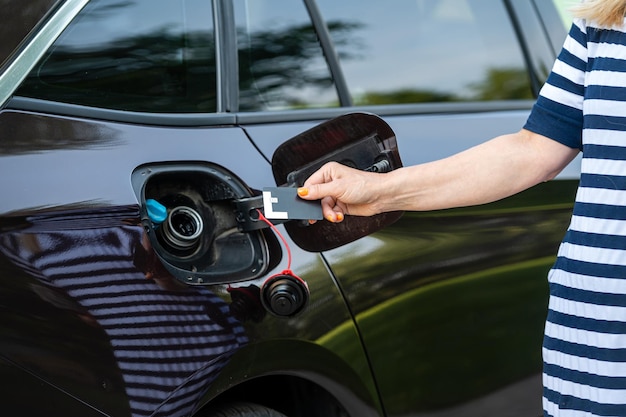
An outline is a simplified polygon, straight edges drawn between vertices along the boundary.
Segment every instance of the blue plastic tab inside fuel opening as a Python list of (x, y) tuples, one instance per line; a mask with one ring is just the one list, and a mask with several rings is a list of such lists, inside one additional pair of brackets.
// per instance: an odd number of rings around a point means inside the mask
[(167, 208), (163, 205), (157, 201), (153, 199), (147, 199), (146, 202), (146, 207), (148, 216), (151, 221), (156, 224), (161, 224), (166, 220), (167, 216)]

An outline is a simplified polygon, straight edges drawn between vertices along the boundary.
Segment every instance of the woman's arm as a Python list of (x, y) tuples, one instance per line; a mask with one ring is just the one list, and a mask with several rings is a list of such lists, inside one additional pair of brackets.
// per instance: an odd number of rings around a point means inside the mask
[(372, 215), (382, 212), (400, 210), (419, 211), (440, 209), (488, 203), (514, 194), (539, 183), (554, 178), (577, 154), (579, 150), (570, 148), (546, 137), (524, 130), (515, 133), (498, 137), (450, 157), (429, 163), (401, 168), (386, 174), (377, 174), (355, 170), (336, 163), (329, 163), (313, 174), (298, 191), (302, 198), (313, 200), (321, 199), (324, 216), (330, 221), (342, 221), (344, 215)]

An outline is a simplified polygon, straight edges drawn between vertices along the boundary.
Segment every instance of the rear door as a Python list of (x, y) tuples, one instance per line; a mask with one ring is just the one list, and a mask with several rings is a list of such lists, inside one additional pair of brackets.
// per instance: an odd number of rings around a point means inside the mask
[[(546, 276), (567, 223), (576, 183), (575, 164), (557, 181), (540, 186), (512, 198), (485, 206), (427, 213), (406, 213), (398, 222), (380, 232), (323, 254), (341, 286), (354, 314), (388, 415), (451, 413), (455, 415), (537, 415), (541, 413), (541, 342), (547, 295)], [(381, 114), (395, 132), (403, 164), (409, 165), (444, 157), (490, 138), (520, 129), (556, 54), (531, 2), (465, 0), (380, 2), (316, 0), (307, 3), (310, 16), (324, 20), (317, 28), (334, 48), (325, 54), (339, 90), (338, 101), (328, 90), (319, 72), (322, 57), (302, 54), (306, 47), (282, 51), (289, 56), (268, 57), (263, 66), (280, 65), (297, 67), (296, 76), (273, 85), (253, 64), (240, 81), (243, 94), (259, 94), (273, 100), (257, 101), (267, 105), (249, 109), (241, 106), (238, 120), (265, 155), (271, 155), (282, 138), (295, 135), (318, 120), (357, 108)], [(239, 45), (239, 58), (250, 53), (247, 40), (255, 38), (285, 39), (307, 24), (305, 15), (299, 21), (292, 12), (296, 2), (255, 1), (235, 2), (238, 32), (247, 36)], [(264, 123), (281, 118), (286, 121), (277, 129)], [(269, 91), (248, 88), (267, 84), (274, 86)], [(524, 12), (523, 20), (513, 12)]]

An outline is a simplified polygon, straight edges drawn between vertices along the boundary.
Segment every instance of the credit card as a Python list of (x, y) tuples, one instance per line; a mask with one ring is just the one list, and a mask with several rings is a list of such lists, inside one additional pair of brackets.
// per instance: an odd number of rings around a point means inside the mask
[(322, 220), (323, 216), (320, 201), (315, 201), (303, 200), (297, 194), (297, 188), (293, 187), (265, 187), (263, 191), (264, 216), (268, 219), (281, 220)]

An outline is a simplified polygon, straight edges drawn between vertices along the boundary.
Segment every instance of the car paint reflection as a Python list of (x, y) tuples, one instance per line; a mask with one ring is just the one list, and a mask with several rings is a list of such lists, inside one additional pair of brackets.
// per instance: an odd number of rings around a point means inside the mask
[[(484, 206), (425, 213), (407, 213), (395, 224), (373, 235), (325, 254), (351, 305), (388, 415), (407, 415), (416, 411), (429, 415), (458, 408), (469, 414), (479, 399), (494, 398), (492, 394), (503, 387), (511, 387), (511, 395), (523, 401), (514, 408), (516, 415), (524, 415), (520, 408), (529, 406), (540, 413), (540, 396), (533, 395), (541, 388), (540, 381), (532, 376), (541, 372), (541, 333), (547, 309), (547, 273), (554, 261), (559, 243), (567, 227), (577, 184), (574, 180), (546, 183), (512, 198)], [(492, 404), (494, 416), (511, 409)], [(520, 382), (529, 379), (538, 385), (531, 390)], [(337, 336), (330, 349), (339, 349), (343, 341)]]
[[(84, 324), (102, 329), (101, 336), (106, 338), (120, 372), (132, 416), (153, 415), (177, 416), (189, 414), (210, 383), (236, 351), (248, 343), (248, 338), (240, 322), (235, 319), (225, 301), (206, 287), (190, 287), (181, 285), (167, 273), (156, 259), (142, 228), (136, 221), (136, 210), (129, 209), (111, 217), (110, 213), (78, 211), (60, 217), (49, 215), (29, 218), (28, 223), (0, 235), (0, 252), (22, 271), (35, 278), (38, 283), (33, 291), (46, 303), (74, 314)], [(50, 349), (79, 351), (81, 347), (56, 345)], [(73, 330), (53, 326), (49, 331), (67, 333)], [(53, 379), (55, 384), (64, 384), (55, 376), (43, 375)], [(15, 275), (1, 274), (6, 279), (14, 279)], [(22, 362), (20, 366), (33, 366)], [(17, 355), (13, 360), (20, 361)]]

